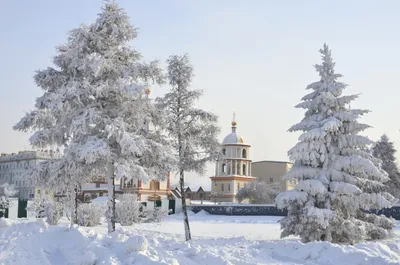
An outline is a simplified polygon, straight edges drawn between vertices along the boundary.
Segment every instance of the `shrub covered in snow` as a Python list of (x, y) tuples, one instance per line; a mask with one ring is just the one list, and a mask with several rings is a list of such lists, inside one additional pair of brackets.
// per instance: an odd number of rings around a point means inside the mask
[(101, 217), (104, 216), (104, 210), (99, 206), (95, 204), (89, 203), (85, 203), (78, 206), (78, 225), (88, 227), (99, 225)]
[(150, 206), (146, 208), (145, 213), (145, 222), (152, 222), (156, 223), (161, 222), (167, 215), (168, 217), (169, 210), (166, 209), (161, 207), (154, 207)]
[(304, 101), (296, 106), (307, 110), (301, 122), (291, 127), (289, 131), (302, 131), (298, 142), (289, 152), (290, 159), (295, 161), (293, 168), (286, 174), (285, 179), (299, 181), (294, 190), (281, 193), (276, 197), (277, 208), (287, 208), (288, 216), (282, 219), (281, 224), (283, 231), (281, 236), (297, 235), (305, 242), (319, 240), (354, 243), (362, 240), (373, 239), (381, 239), (390, 236), (395, 223), (393, 219), (366, 213), (361, 210), (379, 209), (392, 206), (397, 200), (385, 191), (384, 183), (389, 180), (388, 175), (380, 166), (380, 161), (372, 156), (370, 152), (365, 152), (365, 147), (373, 143), (366, 137), (357, 134), (370, 127), (357, 121), (368, 110), (352, 109), (348, 106), (358, 95), (342, 96), (342, 92), (346, 88), (345, 84), (338, 81), (341, 75), (334, 72), (334, 63), (327, 45), (325, 45), (321, 51), (323, 63), (315, 66), (321, 77), (320, 81), (312, 83), (306, 88), (312, 91), (301, 99)]
[(240, 189), (239, 190), (236, 195), (236, 201), (241, 202), (247, 198), (250, 202), (250, 203), (259, 204), (272, 203), (279, 192), (279, 184), (275, 183), (268, 183), (260, 181), (256, 181), (258, 182), (253, 182), (248, 184), (247, 186)]
[(119, 197), (119, 201), (116, 205), (116, 214), (117, 222), (124, 226), (129, 226), (135, 223), (150, 222), (161, 222), (163, 218), (168, 215), (168, 210), (161, 207), (155, 207), (151, 204), (148, 205), (148, 207), (143, 206), (141, 202), (137, 200), (137, 194), (124, 194)]
[(138, 201), (137, 196), (136, 194), (123, 194), (123, 195), (119, 197), (119, 201), (116, 205), (116, 222), (119, 223), (124, 226), (129, 226), (135, 223), (143, 222), (142, 221), (143, 217), (142, 212), (142, 205), (140, 201)]
[(46, 218), (46, 222), (50, 225), (57, 225), (63, 214), (64, 208), (63, 203), (55, 201), (53, 197), (47, 196), (43, 196), (41, 197), (35, 198), (32, 205), (29, 210), (31, 210), (35, 213), (37, 218)]

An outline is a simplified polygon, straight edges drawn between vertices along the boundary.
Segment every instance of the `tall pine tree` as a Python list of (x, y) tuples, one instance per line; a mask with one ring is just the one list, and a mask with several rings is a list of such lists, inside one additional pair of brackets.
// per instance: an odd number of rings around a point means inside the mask
[(140, 53), (127, 44), (137, 37), (137, 31), (132, 26), (126, 13), (113, 1), (107, 1), (95, 23), (70, 31), (67, 43), (58, 47), (53, 61), (56, 67), (38, 71), (35, 77), (36, 84), (43, 89), (45, 94), (36, 100), (36, 110), (29, 113), (16, 125), (15, 129), (25, 131), (34, 130), (35, 134), (30, 139), (32, 146), (64, 146), (63, 154), (59, 160), (41, 164), (36, 173), (37, 178), (54, 188), (71, 189), (95, 176), (106, 178), (108, 183), (108, 232), (115, 231), (115, 178), (137, 178), (143, 180), (159, 179), (166, 175), (174, 162), (169, 146), (161, 134), (153, 130), (148, 130), (146, 123), (157, 122), (154, 108), (149, 105), (144, 92), (150, 82), (162, 83), (163, 77), (157, 62), (144, 63)]
[(184, 186), (184, 178), (185, 172), (192, 171), (201, 174), (205, 173), (205, 169), (206, 163), (215, 159), (219, 151), (219, 142), (217, 138), (219, 131), (217, 124), (217, 116), (211, 113), (194, 107), (195, 103), (203, 93), (199, 90), (191, 90), (190, 87), (193, 76), (193, 69), (187, 55), (181, 56), (171, 56), (168, 61), (168, 75), (169, 83), (171, 87), (164, 97), (157, 99), (160, 107), (164, 112), (168, 126), (167, 131), (172, 140), (176, 158), (178, 162), (178, 167), (182, 200), (182, 208), (184, 215), (184, 219), (185, 237), (187, 241), (191, 239), (188, 215), (187, 214)]
[(382, 162), (382, 169), (387, 172), (390, 179), (386, 184), (388, 193), (389, 192), (398, 199), (400, 198), (400, 174), (396, 162), (395, 154), (396, 152), (393, 142), (391, 142), (385, 133), (375, 144), (372, 149), (373, 156), (381, 160)]
[(320, 81), (311, 84), (306, 88), (313, 91), (303, 97), (302, 102), (295, 107), (306, 109), (304, 120), (289, 129), (289, 131), (302, 131), (299, 141), (289, 152), (289, 157), (295, 162), (293, 167), (284, 178), (299, 181), (294, 190), (284, 192), (279, 194), (276, 199), (277, 207), (288, 209), (288, 216), (282, 219), (281, 226), (283, 230), (281, 236), (297, 235), (305, 242), (317, 240), (354, 243), (366, 239), (379, 239), (388, 237), (391, 233), (394, 223), (393, 219), (365, 213), (361, 210), (379, 209), (390, 206), (396, 201), (391, 195), (385, 192), (383, 183), (389, 180), (388, 176), (379, 166), (379, 161), (363, 148), (373, 143), (368, 138), (357, 134), (370, 126), (358, 122), (359, 117), (369, 111), (349, 108), (349, 103), (356, 99), (358, 95), (342, 96), (342, 92), (347, 86), (337, 80), (342, 76), (334, 72), (334, 64), (329, 47), (325, 45), (320, 51), (322, 55), (322, 64), (314, 66), (320, 76)]

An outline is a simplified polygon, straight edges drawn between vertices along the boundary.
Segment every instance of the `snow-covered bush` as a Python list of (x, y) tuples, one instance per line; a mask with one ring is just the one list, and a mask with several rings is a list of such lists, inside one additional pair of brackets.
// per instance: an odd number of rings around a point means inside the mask
[(142, 221), (143, 217), (142, 212), (142, 205), (140, 201), (138, 201), (137, 196), (136, 194), (123, 194), (123, 195), (119, 197), (119, 201), (116, 205), (116, 222), (121, 224), (123, 226), (129, 226), (135, 223), (143, 222)]
[(78, 206), (78, 225), (82, 226), (89, 227), (95, 226), (100, 224), (100, 220), (103, 215), (104, 217), (104, 209), (101, 207), (95, 204), (89, 203), (85, 203)]
[(262, 181), (253, 182), (249, 183), (246, 187), (239, 189), (235, 197), (238, 202), (242, 202), (243, 200), (248, 199), (251, 203), (255, 204), (259, 204), (272, 203), (279, 192), (279, 183), (267, 183)]
[(46, 218), (46, 222), (50, 225), (57, 225), (63, 214), (64, 208), (64, 207), (63, 203), (55, 201), (53, 197), (47, 196), (44, 196), (33, 199), (33, 204), (27, 209), (35, 212), (37, 218)]
[(303, 242), (307, 242), (316, 240), (353, 243), (363, 240), (385, 238), (391, 235), (395, 224), (394, 220), (381, 216), (366, 214), (363, 210), (379, 209), (390, 207), (396, 202), (395, 198), (385, 191), (384, 183), (389, 180), (388, 175), (380, 166), (380, 161), (372, 156), (366, 147), (372, 144), (371, 140), (358, 134), (371, 126), (357, 122), (359, 118), (369, 111), (350, 108), (349, 104), (358, 97), (357, 95), (341, 96), (347, 85), (337, 80), (342, 76), (334, 71), (334, 64), (329, 47), (325, 45), (321, 51), (323, 63), (315, 66), (320, 76), (320, 81), (312, 83), (306, 88), (312, 91), (302, 98), (302, 102), (295, 107), (306, 109), (305, 116), (301, 122), (291, 127), (288, 131), (302, 131), (298, 142), (288, 153), (291, 160), (295, 161), (291, 170), (285, 175), (285, 179), (298, 181), (295, 189), (278, 194), (276, 201), (278, 209), (286, 208), (289, 215), (281, 220), (282, 237), (293, 235), (300, 236)]
[(162, 207), (155, 207), (149, 206), (145, 209), (144, 214), (145, 212), (145, 222), (149, 222), (158, 223), (162, 221), (167, 215), (168, 217), (169, 210), (166, 209)]

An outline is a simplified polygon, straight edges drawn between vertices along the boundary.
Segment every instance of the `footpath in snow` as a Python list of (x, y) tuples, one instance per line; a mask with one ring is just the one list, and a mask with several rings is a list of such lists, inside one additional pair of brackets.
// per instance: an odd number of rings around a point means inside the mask
[(0, 221), (0, 264), (13, 264), (17, 265), (78, 264), (92, 265), (99, 264), (151, 264), (192, 265), (196, 264), (211, 265), (221, 264), (225, 265), (276, 264), (309, 264), (338, 265), (343, 264), (372, 265), (400, 264), (400, 237), (385, 241), (363, 243), (352, 246), (332, 244), (324, 242), (303, 244), (294, 238), (283, 240), (279, 239), (279, 217), (229, 216), (214, 216), (202, 212), (190, 215), (192, 232), (194, 236), (191, 242), (184, 242), (183, 231), (183, 226), (180, 215), (169, 216), (160, 224), (139, 224), (132, 227), (117, 227), (117, 231), (110, 235), (106, 234), (106, 225), (91, 228), (75, 227), (68, 229), (65, 220), (58, 226), (49, 226), (41, 220), (37, 221), (29, 220), (10, 221), (4, 219)]

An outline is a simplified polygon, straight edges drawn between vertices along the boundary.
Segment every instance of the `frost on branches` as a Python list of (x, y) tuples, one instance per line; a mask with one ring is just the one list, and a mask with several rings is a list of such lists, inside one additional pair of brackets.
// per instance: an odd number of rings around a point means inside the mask
[(400, 173), (397, 167), (395, 155), (396, 151), (393, 142), (391, 142), (385, 133), (375, 144), (372, 149), (372, 155), (382, 161), (382, 169), (387, 172), (390, 179), (391, 180), (386, 183), (387, 187), (387, 191), (391, 194), (398, 199), (400, 198)]
[(42, 163), (37, 172), (38, 178), (52, 184), (52, 188), (58, 188), (71, 191), (79, 184), (85, 183), (93, 177), (105, 177), (109, 183), (108, 224), (109, 233), (115, 230), (115, 206), (114, 179), (125, 177), (128, 181), (133, 177), (143, 180), (160, 179), (167, 175), (173, 160), (168, 144), (156, 130), (147, 130), (145, 125), (157, 122), (154, 108), (148, 101), (144, 91), (150, 82), (163, 83), (163, 77), (156, 61), (148, 63), (142, 62), (140, 53), (128, 45), (137, 37), (137, 30), (130, 25), (128, 15), (113, 1), (107, 1), (95, 23), (72, 30), (66, 43), (56, 48), (58, 53), (53, 60), (54, 66), (37, 72), (35, 78), (36, 84), (44, 90), (44, 94), (36, 100), (35, 111), (29, 112), (14, 128), (23, 131), (35, 130), (30, 140), (32, 145), (43, 147), (64, 146), (63, 154), (59, 160)]
[(104, 216), (104, 212), (102, 207), (98, 205), (91, 203), (84, 203), (78, 206), (78, 225), (87, 227), (91, 227), (99, 225), (101, 220), (101, 217)]
[(279, 192), (279, 183), (268, 183), (261, 181), (254, 182), (248, 183), (248, 185), (238, 190), (238, 191), (235, 197), (238, 202), (242, 202), (244, 200), (248, 199), (250, 203), (259, 204), (272, 203)]
[(142, 204), (141, 203), (138, 199), (136, 194), (124, 194), (119, 197), (119, 201), (116, 205), (116, 214), (117, 222), (121, 224), (123, 226), (129, 226), (135, 224), (133, 223), (138, 223), (142, 222), (143, 216), (142, 212), (143, 208)]
[(292, 169), (286, 174), (285, 179), (299, 181), (294, 190), (281, 193), (275, 198), (278, 209), (287, 208), (288, 216), (281, 220), (282, 237), (293, 235), (300, 236), (303, 242), (307, 242), (316, 240), (354, 243), (362, 240), (375, 239), (380, 239), (389, 237), (395, 224), (393, 219), (365, 213), (361, 210), (379, 209), (392, 206), (395, 201), (394, 197), (384, 191), (384, 183), (389, 180), (387, 173), (379, 167), (380, 161), (365, 151), (365, 147), (373, 143), (368, 138), (357, 134), (370, 127), (357, 121), (368, 110), (351, 109), (348, 104), (356, 99), (358, 95), (343, 96), (342, 92), (347, 86), (337, 80), (342, 76), (334, 72), (334, 63), (327, 45), (320, 51), (322, 55), (322, 64), (315, 66), (322, 80), (308, 85), (307, 89), (311, 90), (296, 107), (306, 109), (305, 116), (301, 122), (291, 127), (288, 131), (302, 131), (299, 141), (288, 153), (291, 159), (295, 161)]
[(60, 202), (55, 201), (51, 196), (43, 196), (36, 198), (33, 200), (33, 204), (30, 206), (29, 210), (35, 212), (37, 218), (46, 218), (46, 222), (50, 225), (57, 225), (63, 214), (64, 209), (64, 205)]
[(213, 114), (203, 110), (194, 107), (195, 103), (202, 95), (202, 91), (190, 89), (193, 76), (193, 68), (187, 55), (179, 56), (170, 56), (168, 62), (168, 77), (171, 88), (164, 97), (158, 99), (160, 109), (163, 110), (166, 117), (167, 131), (171, 139), (174, 150), (174, 154), (178, 161), (178, 168), (180, 179), (180, 186), (182, 197), (182, 209), (184, 216), (185, 237), (187, 241), (191, 239), (184, 189), (184, 173), (188, 171), (193, 171), (203, 175), (205, 169), (206, 163), (213, 160), (216, 156), (219, 150), (219, 143), (217, 138), (219, 131), (217, 124), (217, 117)]

